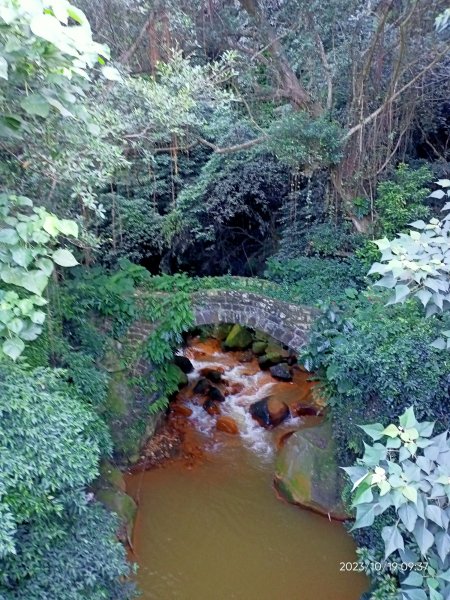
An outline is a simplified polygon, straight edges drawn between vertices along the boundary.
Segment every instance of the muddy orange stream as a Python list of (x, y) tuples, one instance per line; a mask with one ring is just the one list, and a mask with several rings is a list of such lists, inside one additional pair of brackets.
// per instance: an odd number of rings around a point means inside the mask
[[(144, 599), (171, 600), (358, 600), (367, 587), (367, 578), (353, 572), (341, 571), (341, 564), (355, 561), (355, 546), (342, 525), (278, 500), (272, 485), (276, 441), (286, 432), (312, 422), (318, 417), (305, 417), (289, 420), (272, 431), (266, 431), (247, 418), (249, 404), (268, 393), (280, 395), (289, 406), (300, 402), (311, 404), (311, 384), (304, 373), (296, 372), (292, 383), (276, 382), (269, 373), (260, 371), (256, 360), (235, 352), (223, 353), (215, 341), (201, 342), (197, 340), (185, 352), (194, 362), (196, 373), (190, 375), (191, 385), (181, 393), (179, 401), (193, 411), (190, 416), (177, 415), (178, 422), (183, 422), (187, 443), (202, 449), (201, 460), (187, 462), (185, 448), (179, 460), (171, 461), (165, 467), (130, 475), (127, 479), (128, 492), (137, 499), (139, 506), (134, 538), (134, 558), (139, 566), (137, 580)], [(217, 415), (210, 415), (198, 404), (192, 390), (198, 377), (198, 370), (205, 367), (222, 367), (225, 383), (220, 385), (224, 393), (227, 387), (236, 386), (220, 406), (221, 415), (234, 419), (238, 426), (239, 435), (230, 435), (216, 429)]]

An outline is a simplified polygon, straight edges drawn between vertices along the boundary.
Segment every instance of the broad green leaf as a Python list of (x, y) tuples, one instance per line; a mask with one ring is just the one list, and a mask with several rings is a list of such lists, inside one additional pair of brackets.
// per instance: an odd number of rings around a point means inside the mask
[(384, 426), (383, 425), (379, 423), (374, 423), (376, 424), (364, 425), (357, 426), (361, 429), (375, 441), (377, 441), (383, 437)]
[(373, 499), (373, 495), (371, 487), (368, 483), (364, 483), (357, 488), (353, 498), (352, 506), (355, 507), (360, 504), (365, 503), (370, 503)]
[(68, 236), (72, 236), (76, 238), (78, 237), (78, 225), (74, 220), (63, 219), (58, 221), (58, 228), (60, 232), (64, 235)]
[(36, 324), (40, 325), (44, 323), (46, 316), (44, 312), (39, 310), (36, 310), (30, 315), (31, 321)]
[(432, 297), (432, 293), (425, 289), (422, 289), (417, 292), (414, 295), (419, 298), (419, 299), (422, 303), (425, 308)]
[(102, 73), (105, 78), (111, 81), (121, 82), (122, 81), (122, 77), (117, 69), (111, 66), (104, 66), (102, 69)]
[(427, 595), (424, 590), (420, 589), (412, 589), (410, 590), (404, 590), (402, 594), (402, 600), (429, 600), (428, 596)]
[(435, 183), (440, 186), (445, 188), (450, 187), (450, 179), (440, 179)]
[(450, 553), (450, 538), (449, 534), (443, 531), (440, 531), (435, 534), (435, 545), (439, 556), (444, 563), (446, 558)]
[(383, 430), (383, 434), (393, 438), (399, 436), (400, 432), (398, 428), (393, 424), (392, 424), (388, 426)]
[(30, 324), (20, 332), (20, 338), (26, 341), (32, 341), (36, 339), (42, 332), (42, 327), (39, 326), (35, 324)]
[(410, 293), (411, 292), (410, 288), (406, 285), (402, 284), (400, 284), (395, 286), (395, 302), (401, 302), (405, 300)]
[(24, 327), (24, 321), (21, 319), (16, 317), (11, 320), (7, 323), (7, 326), (10, 331), (16, 335), (19, 335), (22, 330)]
[(45, 231), (53, 237), (57, 237), (58, 233), (59, 235), (58, 219), (55, 215), (49, 214), (47, 214), (44, 219), (43, 223), (43, 227)]
[(48, 278), (47, 274), (40, 270), (32, 270), (27, 273), (20, 285), (26, 289), (38, 295), (42, 295), (48, 283)]
[(382, 445), (378, 443), (374, 444), (374, 446), (370, 446), (364, 443), (365, 452), (364, 453), (363, 460), (366, 465), (370, 467), (374, 467), (378, 466), (381, 460), (385, 460), (387, 453), (387, 449)]
[(54, 269), (54, 265), (52, 261), (48, 258), (44, 257), (40, 257), (35, 263), (35, 265), (47, 275), (50, 276), (52, 273)]
[(418, 502), (417, 501), (417, 490), (414, 488), (410, 486), (406, 486), (401, 489), (402, 494), (409, 500), (414, 503)]
[(53, 261), (57, 264), (64, 267), (70, 267), (77, 266), (78, 262), (70, 251), (62, 248), (55, 251), (52, 256)]
[(20, 338), (14, 337), (15, 338), (10, 338), (4, 341), (2, 348), (3, 352), (14, 361), (21, 355), (25, 347), (24, 343)]
[[(441, 508), (436, 505), (432, 504), (428, 504), (425, 511), (426, 517), (441, 527), (444, 527), (443, 520), (443, 516), (446, 517), (445, 512)], [(447, 520), (447, 526), (448, 524), (448, 517)]]
[(412, 532), (415, 526), (418, 517), (416, 508), (409, 503), (405, 503), (398, 509), (398, 513), (401, 520), (409, 532)]
[(389, 492), (390, 492), (391, 488), (391, 487), (390, 483), (386, 480), (383, 480), (378, 484), (380, 492), (380, 496), (383, 496)]
[(383, 527), (381, 535), (385, 543), (385, 560), (393, 553), (398, 550), (404, 550), (404, 541), (399, 529), (396, 525), (391, 526), (387, 526)]
[(412, 570), (406, 578), (402, 583), (402, 586), (406, 585), (414, 587), (418, 587), (422, 586), (423, 580), (424, 579), (423, 575), (422, 575), (416, 571)]
[(401, 426), (405, 429), (416, 427), (417, 423), (415, 416), (413, 407), (409, 407), (399, 418), (399, 422)]
[(433, 198), (441, 199), (446, 195), (444, 191), (442, 190), (436, 190), (431, 193), (430, 193), (428, 197)]
[(33, 115), (40, 116), (44, 118), (48, 116), (50, 110), (50, 106), (48, 102), (44, 97), (39, 94), (33, 94), (24, 97), (20, 102), (21, 106), (28, 114)]
[(86, 24), (88, 22), (86, 17), (83, 11), (80, 9), (72, 5), (67, 6), (67, 12), (70, 18), (82, 25)]
[(428, 529), (422, 519), (418, 519), (418, 520), (413, 531), (413, 534), (415, 538), (421, 553), (425, 557), (434, 542), (434, 537), (432, 533)]
[(380, 508), (378, 503), (372, 503), (370, 504), (365, 504), (359, 505), (356, 509), (356, 517), (354, 525), (352, 529), (353, 530), (360, 528), (369, 527), (374, 523), (375, 517), (379, 515)]
[(17, 248), (12, 250), (12, 257), (14, 262), (20, 266), (27, 268), (32, 261), (33, 257), (31, 250), (27, 248)]
[(0, 244), (16, 245), (19, 241), (19, 237), (15, 229), (7, 228), (3, 229), (0, 229)]

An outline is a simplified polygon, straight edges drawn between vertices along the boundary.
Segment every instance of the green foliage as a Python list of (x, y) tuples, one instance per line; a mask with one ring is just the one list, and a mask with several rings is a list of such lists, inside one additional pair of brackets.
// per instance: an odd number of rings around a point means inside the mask
[(47, 118), (54, 109), (63, 117), (72, 117), (81, 109), (75, 104), (83, 93), (82, 87), (84, 80), (89, 78), (88, 69), (109, 56), (108, 48), (93, 41), (89, 24), (83, 12), (65, 0), (57, 2), (42, 0), (27, 3), (5, 0), (0, 11), (0, 37), (2, 49), (0, 56), (0, 137), (17, 138), (40, 118)]
[(41, 332), (46, 315), (39, 307), (44, 306), (47, 302), (43, 294), (56, 265), (70, 268), (78, 263), (70, 250), (56, 246), (60, 235), (77, 237), (78, 229), (75, 222), (65, 219), (60, 219), (43, 208), (35, 208), (28, 197), (0, 194), (0, 259), (0, 279), (10, 287), (5, 291), (0, 290), (0, 339), (4, 339), (1, 352), (16, 361), (25, 347), (25, 341), (35, 340)]
[[(48, 519), (61, 513), (63, 506), (62, 496), (69, 490), (79, 488), (93, 480), (97, 474), (97, 462), (101, 452), (109, 451), (109, 441), (104, 426), (99, 419), (82, 405), (57, 371), (38, 370), (28, 373), (22, 370), (0, 362), (0, 390), (2, 421), (3, 427), (0, 432), (2, 442), (1, 465), (1, 488), (2, 508), (17, 527), (34, 519)], [(14, 534), (1, 537), (0, 557), (16, 551)], [(23, 438), (26, 431), (26, 444)]]
[[(288, 191), (289, 178), (287, 168), (273, 157), (259, 149), (249, 153), (213, 154), (201, 170), (194, 183), (185, 187), (178, 196), (175, 209), (169, 214), (166, 225), (171, 232), (172, 255), (177, 264), (182, 268), (199, 275), (220, 275), (227, 272), (238, 275), (258, 275), (262, 270), (265, 258), (275, 251), (274, 238), (283, 197)], [(219, 139), (221, 145), (234, 145), (249, 135), (254, 136), (254, 132), (243, 122), (234, 125), (228, 135)]]
[(429, 193), (428, 185), (433, 175), (428, 166), (423, 166), (416, 170), (412, 169), (405, 164), (401, 164), (396, 170), (393, 178), (382, 182), (378, 185), (375, 203), (375, 210), (377, 215), (376, 228), (378, 235), (391, 236), (403, 230), (413, 221), (428, 218), (430, 211), (429, 207), (424, 204), (424, 199)]
[(112, 598), (116, 600), (129, 600), (135, 597), (134, 585), (127, 580), (131, 572), (131, 567), (127, 562), (125, 548), (116, 540), (117, 520), (100, 505), (89, 503), (80, 497), (76, 506), (72, 501), (66, 502), (66, 514), (53, 520), (51, 524), (35, 523), (33, 528), (22, 528), (20, 532), (20, 555), (1, 560), (0, 593), (3, 600), (48, 600), (49, 598), (69, 600), (104, 600)]
[(265, 275), (268, 278), (289, 289), (289, 295), (298, 302), (309, 305), (317, 305), (322, 302), (342, 301), (352, 294), (352, 290), (361, 288), (364, 283), (363, 270), (359, 262), (355, 260), (324, 259), (309, 257), (305, 257), (288, 260), (283, 260), (275, 258), (268, 259)]
[(131, 592), (121, 579), (129, 573), (124, 550), (114, 538), (117, 522), (103, 509), (90, 503), (82, 488), (98, 476), (98, 462), (101, 455), (111, 451), (110, 442), (105, 426), (79, 397), (65, 380), (65, 372), (46, 369), (25, 370), (6, 362), (0, 362), (0, 442), (2, 449), (0, 461), (0, 595), (4, 598), (63, 598), (78, 600), (88, 597), (100, 600), (108, 597), (131, 598)]
[[(376, 242), (381, 252), (380, 262), (375, 262), (368, 273), (383, 276), (374, 285), (394, 290), (388, 303), (392, 304), (405, 302), (409, 297), (415, 297), (422, 303), (428, 316), (447, 311), (450, 306), (448, 295), (450, 284), (449, 274), (450, 266), (449, 251), (450, 212), (441, 220), (433, 218), (426, 224), (422, 219), (411, 224), (414, 228), (406, 234), (400, 233), (391, 243), (386, 237)], [(450, 180), (442, 179), (437, 182), (443, 189), (436, 190), (431, 196), (440, 199), (450, 197)], [(447, 331), (443, 333), (446, 339), (440, 338), (434, 343), (439, 349), (450, 348), (449, 335)], [(446, 202), (442, 210), (446, 211), (450, 210), (450, 202)]]
[(363, 241), (363, 236), (354, 232), (349, 223), (344, 223), (338, 226), (327, 221), (325, 222), (312, 225), (307, 228), (303, 236), (304, 250), (304, 254), (309, 255), (333, 258), (337, 256), (343, 256), (350, 255)]
[(348, 427), (350, 423), (364, 423), (378, 419), (386, 419), (399, 414), (413, 402), (420, 419), (426, 416), (437, 420), (443, 426), (449, 424), (448, 378), (449, 360), (446, 355), (431, 347), (430, 343), (435, 338), (438, 324), (428, 319), (424, 319), (418, 306), (410, 302), (401, 307), (397, 306), (385, 307), (385, 297), (369, 293), (360, 295), (344, 311), (325, 316), (315, 324), (311, 337), (312, 344), (306, 357), (310, 368), (317, 371), (324, 386), (331, 410), (334, 436), (336, 440), (341, 463), (348, 464), (363, 447), (362, 433)]
[(306, 170), (312, 170), (320, 166), (328, 166), (338, 163), (342, 155), (341, 141), (342, 131), (338, 124), (324, 117), (312, 118), (307, 112), (289, 112), (281, 119), (273, 122), (268, 131), (268, 138), (265, 144), (268, 150), (274, 154), (281, 162), (292, 167), (302, 166)]
[(395, 513), (390, 523), (383, 527), (381, 534), (384, 541), (384, 559), (394, 556), (403, 562), (411, 565), (409, 572), (399, 576), (402, 598), (411, 599), (422, 597), (427, 599), (442, 600), (449, 595), (450, 537), (448, 531), (450, 516), (448, 505), (450, 498), (450, 442), (447, 431), (433, 437), (434, 423), (429, 421), (418, 422), (411, 406), (400, 416), (398, 425), (391, 424), (386, 427), (379, 423), (360, 427), (373, 440), (373, 445), (366, 444), (364, 453), (355, 466), (344, 468), (353, 483), (353, 506), (356, 510), (354, 529), (371, 527), (375, 520), (386, 511), (394, 509)]

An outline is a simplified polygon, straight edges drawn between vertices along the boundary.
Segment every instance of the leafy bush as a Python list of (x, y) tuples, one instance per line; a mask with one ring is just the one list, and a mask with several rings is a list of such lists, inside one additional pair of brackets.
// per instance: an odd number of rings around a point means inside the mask
[[(353, 506), (356, 510), (354, 529), (370, 528), (380, 515), (390, 511), (391, 521), (383, 527), (381, 534), (384, 544), (384, 560), (398, 560), (409, 567), (404, 573), (392, 571), (399, 578), (402, 599), (444, 600), (450, 594), (450, 536), (448, 531), (450, 520), (450, 443), (447, 430), (433, 437), (434, 422), (418, 422), (411, 406), (400, 416), (398, 426), (391, 423), (386, 427), (379, 423), (360, 427), (375, 442), (371, 445), (366, 444), (364, 455), (358, 460), (356, 466), (344, 468), (353, 483)], [(386, 570), (390, 570), (388, 562)]]
[(316, 305), (320, 302), (341, 301), (346, 298), (352, 288), (360, 289), (364, 282), (364, 272), (359, 262), (355, 260), (322, 259), (309, 257), (305, 257), (281, 261), (275, 257), (267, 260), (265, 276), (270, 279), (289, 288), (290, 295), (299, 302), (310, 305)]
[(437, 420), (443, 428), (450, 423), (449, 375), (450, 357), (430, 346), (435, 337), (438, 324), (424, 318), (417, 303), (409, 302), (402, 306), (385, 307), (385, 296), (367, 293), (360, 296), (331, 322), (327, 318), (319, 320), (313, 329), (308, 357), (313, 359), (311, 369), (319, 369), (319, 375), (324, 384), (331, 411), (331, 417), (341, 465), (353, 462), (356, 452), (362, 452), (363, 438), (354, 425), (379, 419), (384, 420), (400, 414), (413, 402), (418, 418), (430, 417)]
[(268, 131), (268, 138), (265, 144), (269, 151), (273, 153), (281, 162), (296, 168), (300, 165), (312, 170), (320, 166), (337, 164), (342, 156), (342, 148), (341, 143), (342, 131), (339, 125), (325, 117), (313, 118), (305, 112), (288, 112), (280, 119), (273, 122)]
[[(123, 548), (114, 540), (115, 522), (105, 511), (90, 504), (83, 488), (97, 476), (99, 457), (111, 451), (110, 439), (104, 424), (75, 393), (73, 388), (66, 382), (64, 372), (46, 369), (24, 370), (7, 362), (0, 362), (0, 444), (2, 448), (0, 459), (0, 591), (8, 598), (44, 598), (51, 588), (55, 590), (53, 597), (81, 599), (87, 595), (91, 598), (104, 598), (106, 590), (120, 588), (119, 577), (128, 573)], [(73, 582), (72, 597), (60, 592)]]
[(431, 180), (432, 174), (428, 166), (423, 166), (416, 170), (411, 169), (405, 164), (401, 164), (396, 170), (392, 179), (380, 183), (377, 188), (377, 194), (375, 202), (375, 210), (377, 214), (376, 230), (378, 235), (391, 236), (405, 229), (410, 222), (429, 217), (430, 209), (424, 202), (430, 191), (426, 186)]

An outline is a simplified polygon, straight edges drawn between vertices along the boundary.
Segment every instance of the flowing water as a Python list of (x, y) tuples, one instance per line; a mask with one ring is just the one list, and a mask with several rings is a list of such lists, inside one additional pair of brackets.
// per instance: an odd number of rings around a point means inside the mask
[[(355, 562), (355, 546), (341, 524), (284, 502), (277, 497), (272, 484), (276, 448), (283, 434), (318, 421), (318, 417), (294, 417), (272, 431), (263, 430), (248, 414), (248, 404), (271, 393), (293, 407), (297, 402), (311, 403), (311, 384), (304, 373), (296, 372), (292, 383), (276, 382), (269, 373), (260, 371), (257, 362), (238, 352), (222, 353), (216, 341), (201, 342), (195, 339), (185, 351), (196, 369), (190, 376), (191, 385), (180, 392), (178, 401), (187, 405), (193, 411), (189, 417), (175, 417), (184, 420), (184, 432), (190, 446), (180, 460), (175, 460), (163, 467), (130, 475), (127, 481), (128, 492), (139, 502), (132, 557), (139, 565), (137, 580), (145, 600), (357, 600), (368, 585), (363, 575), (341, 569), (341, 564)], [(217, 416), (207, 414), (192, 389), (201, 368), (223, 368), (226, 385), (219, 385), (228, 396), (220, 406), (221, 414), (234, 419), (239, 429), (238, 436), (216, 431)], [(200, 450), (192, 461), (192, 446)]]

